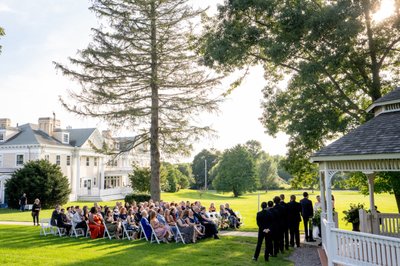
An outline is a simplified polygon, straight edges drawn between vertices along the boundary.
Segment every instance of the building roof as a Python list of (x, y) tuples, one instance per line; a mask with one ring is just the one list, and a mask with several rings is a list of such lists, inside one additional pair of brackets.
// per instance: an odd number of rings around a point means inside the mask
[(78, 147), (82, 146), (96, 129), (96, 128), (70, 129), (64, 130), (70, 133), (70, 144), (64, 144), (56, 139), (50, 136), (45, 132), (39, 129), (37, 125), (33, 124), (25, 124), (18, 127), (20, 132), (15, 135), (6, 141), (0, 144), (0, 146), (13, 145), (48, 145), (70, 147)]
[(80, 147), (86, 142), (96, 129), (97, 128), (83, 128), (79, 129), (68, 129), (65, 131), (69, 132), (70, 136), (70, 145), (71, 145), (75, 147)]
[(400, 153), (400, 112), (393, 112), (383, 113), (375, 117), (344, 136), (336, 141), (318, 151), (312, 155), (312, 161), (321, 161), (322, 157), (333, 156), (360, 155), (379, 154), (387, 154)]
[(15, 135), (8, 140), (2, 143), (0, 143), (0, 146), (9, 145), (32, 145), (37, 144), (54, 145), (58, 145), (67, 146), (69, 145), (63, 144), (54, 138), (50, 136), (44, 132), (40, 130), (39, 130), (37, 125), (32, 124), (28, 124), (30, 123), (19, 126), (18, 128), (20, 132)]

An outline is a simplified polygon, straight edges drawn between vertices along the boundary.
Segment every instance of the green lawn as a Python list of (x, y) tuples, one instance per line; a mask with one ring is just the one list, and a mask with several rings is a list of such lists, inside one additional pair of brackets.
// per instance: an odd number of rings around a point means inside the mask
[[(176, 193), (163, 193), (161, 198), (165, 201), (174, 201), (187, 200), (191, 201), (200, 200), (202, 204), (208, 207), (211, 202), (214, 202), (216, 206), (228, 202), (235, 211), (240, 211), (244, 219), (245, 224), (242, 229), (248, 231), (255, 231), (256, 227), (255, 218), (258, 205), (258, 192), (247, 194), (238, 198), (234, 198), (231, 193), (219, 194), (212, 191), (202, 194), (194, 190), (182, 190)], [(351, 229), (351, 224), (346, 225), (342, 219), (343, 215), (342, 211), (348, 208), (350, 203), (365, 203), (367, 208), (369, 207), (369, 200), (368, 196), (361, 195), (356, 191), (333, 191), (335, 198), (335, 206), (339, 216), (339, 227), (345, 229)], [(375, 194), (375, 200), (376, 204), (381, 212), (397, 213), (397, 207), (394, 195), (387, 194)], [(22, 213), (15, 210), (0, 209), (0, 221), (31, 221), (30, 211)], [(273, 197), (282, 193), (286, 195), (286, 202), (293, 193), (299, 201), (302, 197), (303, 190), (278, 190), (276, 191), (260, 191), (260, 201), (265, 201), (272, 200)], [(73, 202), (66, 205), (80, 205), (81, 207), (85, 205), (92, 206), (92, 202)], [(49, 218), (52, 210), (44, 210), (40, 213), (41, 218)], [(314, 203), (315, 197), (320, 191), (309, 192), (310, 198)], [(101, 205), (111, 205), (115, 202), (102, 202)]]
[[(100, 265), (199, 265), (257, 265), (266, 264), (261, 260), (255, 264), (251, 260), (256, 244), (256, 238), (236, 237), (223, 237), (219, 240), (209, 239), (186, 245), (173, 243), (167, 244), (150, 244), (142, 240), (118, 240), (78, 238), (47, 236), (39, 236), (39, 228), (23, 226), (4, 226), (0, 227), (0, 265)], [(271, 265), (289, 266), (294, 264), (280, 254), (277, 258), (271, 258)]]

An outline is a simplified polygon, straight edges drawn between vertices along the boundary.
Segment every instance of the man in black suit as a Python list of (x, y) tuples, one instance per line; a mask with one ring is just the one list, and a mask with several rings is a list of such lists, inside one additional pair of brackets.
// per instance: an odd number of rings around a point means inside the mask
[(301, 220), (301, 216), (302, 208), (300, 203), (296, 202), (296, 198), (295, 194), (290, 196), (290, 201), (287, 205), (288, 213), (288, 223), (290, 234), (290, 246), (293, 247), (295, 242), (297, 247), (300, 247), (300, 240), (299, 225)]
[(302, 207), (302, 214), (304, 226), (305, 236), (307, 242), (315, 242), (312, 235), (312, 228), (309, 228), (309, 222), (310, 220), (313, 216), (313, 208), (311, 200), (308, 199), (308, 193), (304, 191), (303, 196), (304, 197), (301, 201), (300, 199), (300, 203)]
[(269, 261), (269, 254), (272, 253), (272, 244), (271, 240), (273, 216), (271, 211), (267, 209), (267, 204), (266, 202), (262, 202), (261, 206), (262, 210), (261, 211), (257, 213), (256, 221), (259, 228), (258, 233), (258, 239), (255, 253), (253, 257), (253, 259), (255, 262), (258, 258), (261, 248), (264, 238), (265, 240), (265, 250), (264, 257), (265, 261)]
[(282, 225), (283, 223), (283, 237), (281, 245), (283, 250), (283, 244), (286, 250), (290, 249), (289, 248), (289, 237), (288, 218), (288, 212), (287, 203), (284, 202), (285, 198), (285, 196), (286, 195), (282, 194), (280, 196), (281, 202), (280, 200), (280, 205), (282, 206), (284, 211), (283, 216)]
[(279, 251), (284, 254), (284, 235), (285, 221), (286, 217), (285, 212), (286, 211), (282, 205), (280, 204), (281, 200), (280, 196), (275, 196), (273, 199), (274, 204), (275, 204), (273, 208), (275, 218), (277, 222), (276, 233), (275, 235), (274, 233), (274, 255), (276, 255)]

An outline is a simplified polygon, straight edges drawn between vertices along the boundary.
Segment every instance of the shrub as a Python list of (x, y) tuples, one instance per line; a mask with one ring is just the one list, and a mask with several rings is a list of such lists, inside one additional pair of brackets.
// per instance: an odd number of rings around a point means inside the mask
[(19, 199), (22, 193), (27, 193), (28, 203), (33, 203), (35, 198), (39, 198), (41, 202), (42, 207), (45, 208), (53, 207), (57, 204), (64, 204), (68, 202), (70, 193), (69, 183), (67, 178), (62, 174), (60, 167), (45, 160), (39, 160), (35, 161), (29, 161), (21, 168), (14, 172), (11, 178), (6, 182), (6, 193), (8, 197), (8, 203), (11, 208), (19, 208)]
[(149, 201), (151, 198), (152, 197), (148, 194), (140, 193), (142, 194), (129, 194), (125, 196), (125, 202), (127, 202), (131, 204), (135, 201), (136, 202), (140, 202)]
[(343, 212), (345, 216), (343, 218), (346, 222), (347, 223), (359, 223), (359, 211), (360, 209), (364, 209), (364, 205), (360, 203), (356, 204), (350, 203), (350, 209), (343, 211)]

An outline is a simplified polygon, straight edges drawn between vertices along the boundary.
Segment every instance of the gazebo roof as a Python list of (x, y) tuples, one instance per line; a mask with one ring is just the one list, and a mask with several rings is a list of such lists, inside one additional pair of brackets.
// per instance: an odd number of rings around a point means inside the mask
[(383, 106), (384, 111), (379, 113), (373, 118), (329, 145), (314, 153), (311, 157), (312, 162), (334, 161), (345, 160), (378, 159), (400, 159), (400, 108), (385, 108), (397, 102), (400, 102), (400, 86), (394, 90), (376, 101), (367, 109), (371, 110), (378, 106)]
[(375, 108), (375, 107), (390, 104), (396, 103), (400, 102), (400, 87), (397, 87), (397, 88), (380, 98), (378, 99), (367, 108), (366, 111), (369, 112)]
[(325, 147), (313, 154), (312, 159), (314, 161), (319, 161), (323, 160), (325, 156), (336, 156), (357, 155), (380, 154), (388, 154), (399, 153), (400, 157), (400, 112), (391, 112), (389, 113), (383, 113), (367, 122), (344, 136), (336, 141)]

